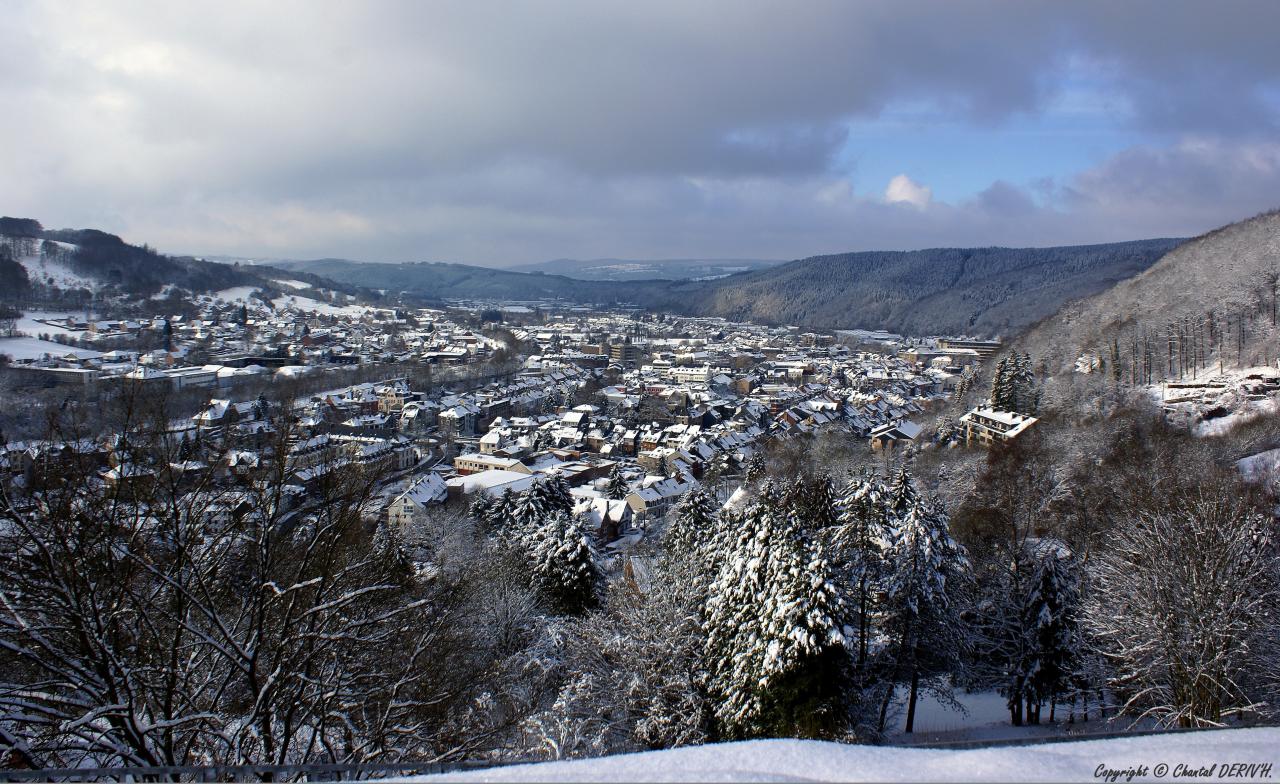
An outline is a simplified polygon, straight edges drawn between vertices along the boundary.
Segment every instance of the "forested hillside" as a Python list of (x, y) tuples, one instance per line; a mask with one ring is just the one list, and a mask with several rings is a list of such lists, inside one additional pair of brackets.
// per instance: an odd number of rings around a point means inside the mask
[[(189, 257), (175, 257), (159, 253), (146, 245), (133, 245), (112, 234), (92, 229), (46, 229), (35, 219), (4, 217), (0, 219), (0, 299), (17, 302), (33, 299), (46, 302), (52, 297), (67, 298), (109, 295), (137, 298), (151, 297), (176, 289), (197, 293), (214, 292), (240, 286), (253, 286), (271, 290), (276, 288), (275, 280), (286, 275), (273, 268), (222, 264)], [(287, 273), (316, 288), (326, 288), (356, 295), (360, 287), (331, 281), (311, 273)], [(43, 279), (32, 279), (31, 268), (44, 271)]]
[(863, 252), (808, 258), (776, 267), (701, 281), (634, 280), (588, 281), (558, 275), (530, 274), (456, 264), (368, 264), (336, 259), (281, 263), (287, 269), (303, 269), (335, 279), (432, 298), (483, 298), (519, 300), (553, 298), (596, 303), (630, 303), (652, 309), (821, 328), (883, 328), (911, 334), (964, 333), (1005, 336), (1049, 315), (1069, 299), (1092, 294), (1147, 268), (1181, 240), (1157, 239), (1114, 244), (1049, 248), (936, 249), (904, 252)]
[(1277, 359), (1277, 297), (1280, 292), (1280, 211), (1272, 211), (1220, 228), (1180, 245), (1148, 270), (1090, 298), (1073, 302), (1029, 332), (1021, 342), (1026, 349), (1040, 358), (1055, 372), (1071, 368), (1082, 354), (1110, 372), (1133, 382), (1153, 381), (1164, 377), (1188, 375), (1211, 364), (1249, 366)]
[(371, 264), (339, 259), (323, 259), (312, 261), (281, 261), (278, 266), (290, 270), (303, 270), (342, 281), (388, 290), (392, 293), (406, 292), (428, 299), (473, 298), (509, 300), (564, 299), (572, 301), (599, 303), (632, 302), (652, 307), (663, 306), (677, 307), (683, 303), (679, 297), (668, 293), (673, 287), (679, 288), (682, 284), (664, 280), (629, 281), (587, 281), (556, 275), (517, 272), (501, 269), (446, 263)]
[(1181, 240), (1159, 239), (1111, 244), (1046, 248), (949, 248), (902, 252), (866, 252), (814, 257), (763, 272), (731, 277), (719, 282), (705, 306), (707, 312), (731, 318), (790, 323), (827, 328), (884, 328), (908, 334), (972, 333), (986, 335), (1009, 335), (1049, 314), (1070, 299), (1095, 293), (1148, 267)]

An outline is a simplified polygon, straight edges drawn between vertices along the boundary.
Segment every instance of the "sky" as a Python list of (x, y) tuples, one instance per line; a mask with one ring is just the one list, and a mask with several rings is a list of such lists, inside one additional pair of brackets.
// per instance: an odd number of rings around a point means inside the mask
[(38, 218), (48, 227), (96, 227), (167, 252), (256, 257), (520, 264), (555, 258), (797, 258), (829, 252), (957, 246), (1077, 244), (1196, 234), (1280, 205), (1280, 2), (1260, 2), (856, 2), (852, 0), (436, 1), (98, 2), (7, 0), (0, 41), (0, 214)]

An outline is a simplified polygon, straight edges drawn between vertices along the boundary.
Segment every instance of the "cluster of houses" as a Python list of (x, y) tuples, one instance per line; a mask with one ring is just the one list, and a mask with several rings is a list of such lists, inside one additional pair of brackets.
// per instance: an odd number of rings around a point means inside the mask
[[(897, 449), (921, 436), (920, 415), (952, 394), (963, 371), (999, 347), (991, 342), (948, 339), (912, 340), (885, 333), (822, 334), (703, 318), (670, 318), (633, 311), (560, 306), (544, 324), (513, 328), (515, 346), (459, 323), (465, 320), (439, 310), (392, 311), (349, 305), (306, 310), (293, 298), (235, 304), (206, 297), (202, 318), (56, 325), (94, 335), (163, 335), (165, 348), (144, 351), (118, 348), (88, 357), (51, 357), (26, 364), (31, 372), (148, 384), (211, 388), (210, 403), (192, 417), (171, 425), (174, 436), (202, 445), (182, 461), (190, 476), (242, 484), (283, 459), (300, 505), (313, 485), (357, 465), (385, 477), (378, 520), (410, 530), (437, 506), (466, 496), (520, 494), (543, 476), (556, 476), (570, 486), (578, 510), (605, 542), (633, 540), (692, 488), (715, 477), (738, 476), (765, 441), (831, 431), (882, 449)], [(520, 370), (461, 391), (415, 388), (402, 376), (307, 395), (282, 412), (264, 399), (237, 399), (234, 382), (246, 376), (282, 376), (347, 364), (444, 365), (476, 362), (522, 346)], [(146, 482), (156, 467), (113, 451), (109, 440), (80, 444), (14, 443), (1, 456), (7, 481), (17, 481), (38, 462), (87, 451), (100, 463), (100, 481), (114, 484)], [(976, 411), (965, 421), (982, 444), (1009, 437), (1030, 425), (1000, 412)], [(193, 354), (209, 360), (198, 365), (185, 362)]]
[(399, 310), (350, 305), (336, 306), (307, 298), (290, 297), (269, 301), (250, 298), (234, 301), (205, 296), (198, 299), (202, 309), (198, 317), (159, 315), (140, 320), (88, 319), (71, 314), (44, 314), (26, 329), (36, 338), (44, 327), (67, 346), (13, 362), (13, 368), (62, 384), (85, 385), (113, 381), (177, 387), (229, 387), (247, 377), (294, 377), (336, 367), (385, 362), (448, 366), (466, 365), (487, 361), (505, 344), (457, 323), (444, 310), (420, 309), (411, 314)]

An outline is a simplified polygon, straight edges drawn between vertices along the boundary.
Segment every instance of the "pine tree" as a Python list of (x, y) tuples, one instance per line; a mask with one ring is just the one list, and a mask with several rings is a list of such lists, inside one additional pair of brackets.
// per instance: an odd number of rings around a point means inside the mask
[(572, 497), (563, 479), (559, 477), (540, 477), (534, 481), (526, 491), (515, 500), (506, 530), (499, 530), (499, 535), (516, 540), (532, 538), (545, 522), (556, 513), (571, 514), (573, 507)]
[(889, 524), (891, 530), (894, 525), (894, 520), (901, 520), (906, 518), (908, 514), (920, 505), (921, 499), (916, 489), (908, 467), (904, 464), (895, 473), (888, 488), (887, 500), (890, 517)]
[(767, 471), (767, 464), (763, 452), (757, 449), (752, 455), (747, 465), (745, 476), (745, 480), (749, 483), (765, 478)]
[(839, 525), (838, 495), (833, 481), (829, 473), (821, 472), (814, 476), (804, 476), (794, 487), (789, 500), (804, 530), (811, 533)]
[(1020, 355), (1014, 354), (1009, 380), (1012, 411), (1029, 415), (1036, 413), (1039, 403), (1039, 391), (1035, 381), (1032, 359), (1028, 353)]
[(951, 538), (946, 514), (932, 505), (917, 499), (899, 514), (885, 557), (888, 568), (883, 584), (885, 629), (892, 641), (889, 652), (890, 684), (881, 707), (880, 725), (883, 729), (895, 682), (902, 678), (910, 683), (906, 730), (912, 732), (918, 692), (921, 686), (945, 693), (945, 686), (930, 677), (955, 669), (965, 637), (959, 616), (960, 592), (969, 575), (969, 564), (964, 548)]
[(559, 614), (579, 615), (598, 604), (597, 594), (600, 575), (586, 534), (576, 519), (563, 512), (557, 511), (549, 516), (539, 529), (530, 553), (532, 574), (535, 583), (553, 609)]
[(709, 568), (719, 544), (716, 540), (719, 533), (719, 510), (714, 498), (700, 486), (686, 493), (677, 506), (674, 520), (663, 536), (662, 543), (664, 556), (667, 560), (695, 558), (705, 568)]
[(871, 618), (874, 608), (878, 582), (884, 570), (884, 550), (887, 545), (890, 501), (889, 488), (876, 476), (867, 474), (851, 480), (837, 502), (838, 525), (826, 532), (831, 546), (832, 559), (845, 587), (844, 592), (857, 617), (858, 635), (856, 642), (858, 668), (860, 672), (866, 668), (871, 632)]
[(1000, 411), (1009, 411), (1013, 404), (1011, 384), (1010, 385), (1011, 363), (1009, 357), (1002, 357), (997, 364), (993, 375), (991, 397), (990, 401), (993, 409)]
[(1033, 363), (1029, 354), (1015, 353), (1001, 359), (997, 364), (992, 382), (991, 405), (995, 410), (1033, 415), (1038, 408), (1040, 394), (1034, 378)]
[(608, 485), (606, 491), (606, 495), (609, 499), (616, 500), (624, 500), (630, 492), (630, 488), (621, 473), (619, 468), (616, 464), (611, 470), (608, 479)]
[(783, 735), (810, 737), (829, 736), (842, 725), (847, 698), (847, 658), (842, 630), (843, 605), (829, 566), (820, 546), (808, 541), (771, 486), (766, 486), (761, 499), (743, 518), (736, 539), (713, 586), (707, 606), (707, 662), (716, 715), (725, 737), (753, 737)]
[(498, 503), (483, 491), (477, 493), (468, 508), (468, 515), (478, 523), (483, 531), (492, 528), (494, 521), (492, 516)]
[(1045, 548), (1039, 559), (1031, 584), (1031, 589), (1024, 606), (1023, 625), (1029, 636), (1028, 650), (1030, 654), (1026, 668), (1029, 694), (1028, 723), (1039, 724), (1041, 703), (1050, 700), (1051, 714), (1058, 697), (1069, 690), (1079, 657), (1077, 619), (1079, 596), (1078, 580), (1069, 559), (1050, 548)]

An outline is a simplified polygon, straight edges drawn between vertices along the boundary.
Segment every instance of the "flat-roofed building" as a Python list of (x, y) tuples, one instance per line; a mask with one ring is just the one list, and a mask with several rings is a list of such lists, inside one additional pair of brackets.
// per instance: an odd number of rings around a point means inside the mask
[(1002, 443), (1010, 441), (1034, 425), (1038, 420), (1034, 417), (1013, 412), (1000, 411), (992, 408), (980, 406), (964, 414), (959, 421), (964, 430), (967, 444), (975, 441), (984, 446), (988, 447), (995, 443)]

